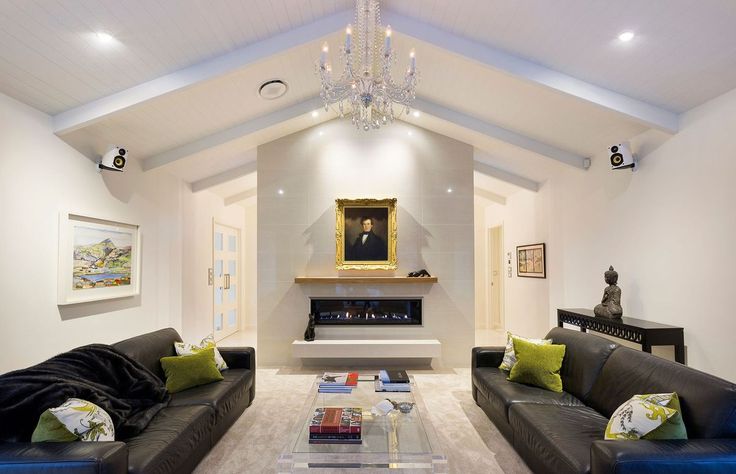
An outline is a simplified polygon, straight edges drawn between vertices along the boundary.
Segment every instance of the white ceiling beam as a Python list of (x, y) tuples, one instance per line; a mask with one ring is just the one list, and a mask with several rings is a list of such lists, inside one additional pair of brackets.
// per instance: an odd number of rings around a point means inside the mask
[(257, 168), (257, 161), (253, 161), (225, 171), (193, 182), (190, 185), (191, 190), (196, 193), (250, 174), (256, 172)]
[(252, 188), (247, 190), (225, 198), (223, 203), (227, 206), (249, 198), (257, 195), (257, 188)]
[(447, 121), (488, 136), (488, 137), (502, 141), (536, 153), (582, 169), (587, 169), (590, 162), (589, 158), (561, 149), (549, 144), (541, 142), (530, 137), (509, 130), (424, 99), (417, 98), (414, 103), (413, 108)]
[(353, 20), (353, 10), (346, 10), (261, 41), (242, 47), (231, 52), (185, 68), (63, 112), (53, 116), (54, 132), (58, 135), (63, 135), (93, 123), (111, 114), (155, 98), (237, 70), (300, 45), (317, 40), (343, 28)]
[(476, 195), (497, 203), (502, 205), (506, 205), (506, 197), (500, 195), (479, 187), (475, 187), (475, 193)]
[(480, 173), (520, 187), (535, 192), (537, 192), (540, 186), (538, 182), (532, 180), (504, 170), (495, 167), (476, 160), (474, 162), (474, 170)]
[(213, 147), (218, 146), (280, 123), (310, 112), (324, 106), (319, 96), (294, 105), (276, 111), (204, 137), (148, 158), (142, 161), (142, 167), (145, 172), (184, 158)]
[(676, 133), (679, 129), (679, 114), (581, 80), (522, 58), (471, 40), (466, 39), (438, 28), (393, 12), (389, 10), (382, 13), (384, 23), (391, 25), (394, 30), (495, 69), (559, 91), (624, 115), (644, 125), (670, 133)]

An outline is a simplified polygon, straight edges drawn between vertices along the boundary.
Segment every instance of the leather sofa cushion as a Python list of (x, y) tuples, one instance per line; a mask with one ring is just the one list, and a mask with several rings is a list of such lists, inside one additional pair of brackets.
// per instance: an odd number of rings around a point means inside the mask
[(128, 474), (151, 474), (167, 472), (190, 472), (211, 447), (211, 432), (214, 421), (214, 411), (209, 406), (187, 406), (169, 407), (162, 409), (140, 435), (124, 440), (128, 446)]
[(679, 395), (683, 419), (687, 428), (688, 438), (736, 438), (736, 385), (730, 382), (688, 367), (678, 363), (625, 347), (619, 347), (609, 358), (591, 392), (588, 404), (605, 416), (610, 417), (617, 407), (636, 394), (675, 392)]
[(608, 420), (592, 409), (584, 406), (567, 406), (536, 404), (514, 404), (509, 410), (509, 419), (513, 432), (513, 441), (515, 449), (527, 462), (533, 470), (541, 469), (545, 472), (560, 474), (567, 473), (590, 473), (590, 449), (593, 441), (602, 439)]
[(176, 356), (173, 342), (181, 342), (181, 338), (175, 329), (171, 328), (166, 328), (124, 340), (117, 343), (113, 344), (114, 348), (139, 362), (156, 375), (163, 381), (165, 381), (165, 376), (161, 367), (160, 361), (161, 357)]
[(573, 330), (560, 328), (553, 328), (546, 337), (553, 340), (554, 344), (566, 344), (566, 350), (560, 373), (563, 384), (563, 390), (586, 402), (595, 381), (599, 375), (604, 364), (611, 354), (619, 345), (607, 339)]
[(558, 393), (532, 386), (506, 381), (507, 373), (497, 368), (483, 368), (475, 369), (473, 375), (476, 385), (484, 396), (488, 399), (492, 407), (503, 413), (505, 420), (508, 420), (508, 414), (510, 405), (520, 403), (545, 404), (560, 406), (583, 406), (582, 402), (567, 392)]
[(234, 404), (243, 396), (249, 396), (249, 391), (253, 381), (253, 371), (246, 369), (228, 369), (222, 373), (224, 380), (195, 387), (173, 394), (169, 406), (171, 407), (180, 406), (207, 405), (215, 409), (217, 421), (225, 413), (229, 411)]

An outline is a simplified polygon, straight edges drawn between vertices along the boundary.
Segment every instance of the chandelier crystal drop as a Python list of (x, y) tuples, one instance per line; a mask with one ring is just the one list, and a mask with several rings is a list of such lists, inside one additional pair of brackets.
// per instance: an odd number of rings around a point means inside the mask
[(328, 60), (328, 44), (324, 43), (317, 67), (317, 72), (320, 76), (321, 86), (320, 95), (327, 111), (330, 105), (336, 105), (340, 116), (350, 115), (353, 123), (357, 128), (365, 130), (376, 129), (393, 121), (396, 116), (394, 106), (398, 109), (396, 113), (410, 113), (410, 108), (416, 94), (416, 87), (419, 78), (414, 51), (411, 51), (409, 64), (401, 84), (395, 82), (391, 74), (392, 65), (397, 61), (392, 45), (392, 33), (390, 25), (383, 31), (380, 19), (379, 0), (356, 0), (355, 23), (347, 26), (344, 47), (340, 49), (340, 58), (344, 68), (339, 77), (333, 77), (332, 67)]

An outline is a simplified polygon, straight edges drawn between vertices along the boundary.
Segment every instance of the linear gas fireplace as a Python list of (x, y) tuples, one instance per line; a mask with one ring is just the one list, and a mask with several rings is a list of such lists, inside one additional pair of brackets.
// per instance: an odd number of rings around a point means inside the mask
[(422, 299), (381, 299), (373, 298), (367, 299), (319, 298), (311, 298), (311, 313), (315, 315), (315, 323), (319, 325), (422, 325)]

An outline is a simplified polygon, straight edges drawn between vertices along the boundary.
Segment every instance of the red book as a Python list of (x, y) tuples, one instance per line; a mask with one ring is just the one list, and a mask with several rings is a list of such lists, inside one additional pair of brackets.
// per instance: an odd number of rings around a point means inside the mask
[(321, 433), (325, 434), (329, 433), (336, 434), (357, 434), (361, 433), (362, 416), (362, 410), (359, 408), (317, 408), (310, 423), (309, 432), (313, 434)]

